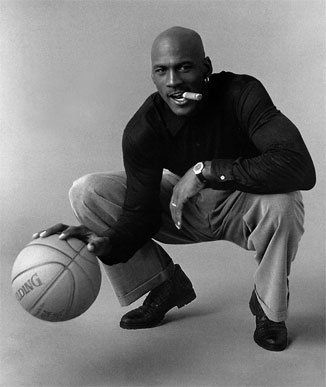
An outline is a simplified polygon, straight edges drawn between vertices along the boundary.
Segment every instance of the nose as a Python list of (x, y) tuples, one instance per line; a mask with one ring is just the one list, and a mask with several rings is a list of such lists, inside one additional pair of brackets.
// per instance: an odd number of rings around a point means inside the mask
[(178, 85), (182, 82), (179, 77), (175, 70), (171, 69), (168, 73), (167, 76), (167, 86), (170, 87), (174, 87)]

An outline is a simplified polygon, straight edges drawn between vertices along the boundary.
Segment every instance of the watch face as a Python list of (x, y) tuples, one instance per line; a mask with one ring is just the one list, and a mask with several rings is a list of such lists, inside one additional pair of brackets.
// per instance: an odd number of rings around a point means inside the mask
[(201, 162), (197, 163), (194, 167), (194, 171), (196, 175), (197, 174), (201, 173), (204, 167), (204, 164)]

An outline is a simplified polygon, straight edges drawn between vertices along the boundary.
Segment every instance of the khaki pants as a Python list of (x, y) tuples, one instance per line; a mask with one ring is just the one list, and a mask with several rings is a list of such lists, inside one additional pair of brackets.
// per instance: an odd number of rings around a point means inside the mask
[[(186, 203), (183, 209), (183, 225), (181, 231), (176, 228), (170, 215), (169, 204), (174, 186), (180, 178), (165, 169), (161, 182), (162, 226), (158, 233), (141, 248), (128, 262), (111, 266), (103, 265), (121, 306), (129, 305), (170, 277), (173, 269), (172, 259), (156, 241), (169, 244), (187, 244), (207, 241), (224, 240), (231, 241), (248, 250), (255, 251), (255, 258), (258, 264), (254, 277), (254, 287), (258, 301), (268, 318), (274, 321), (283, 321), (287, 318), (288, 302), (288, 279), (291, 263), (295, 257), (300, 239), (303, 233), (304, 212), (301, 193), (299, 191), (282, 194), (259, 195), (235, 191), (227, 191), (204, 189)], [(72, 208), (79, 221), (96, 233), (100, 235), (114, 224), (121, 214), (126, 188), (126, 177), (124, 172), (117, 173), (96, 173), (87, 175), (75, 181), (69, 193)]]

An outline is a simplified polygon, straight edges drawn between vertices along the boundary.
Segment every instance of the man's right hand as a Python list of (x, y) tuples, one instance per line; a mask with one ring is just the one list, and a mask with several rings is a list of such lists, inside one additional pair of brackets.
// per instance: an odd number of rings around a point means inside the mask
[(85, 243), (90, 242), (94, 238), (98, 236), (90, 230), (84, 225), (74, 226), (70, 226), (60, 223), (46, 229), (33, 234), (33, 239), (39, 238), (39, 237), (43, 238), (55, 234), (60, 233), (59, 238), (63, 240), (70, 238), (76, 238), (81, 240)]
[(112, 261), (109, 256), (112, 246), (111, 246), (109, 237), (99, 237), (84, 225), (76, 226), (70, 226), (60, 223), (46, 229), (33, 234), (33, 239), (49, 237), (51, 235), (60, 233), (59, 239), (64, 240), (71, 238), (75, 238), (80, 240), (87, 244), (87, 249), (98, 257), (103, 263), (108, 264), (113, 264), (118, 262), (109, 262)]

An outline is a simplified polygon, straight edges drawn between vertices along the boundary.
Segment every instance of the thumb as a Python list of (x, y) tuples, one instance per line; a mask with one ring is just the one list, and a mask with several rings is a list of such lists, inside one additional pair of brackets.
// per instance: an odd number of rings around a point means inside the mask
[(108, 256), (110, 252), (111, 248), (111, 246), (110, 241), (108, 237), (93, 237), (89, 242), (87, 245), (87, 249), (92, 253), (100, 257), (103, 256)]

